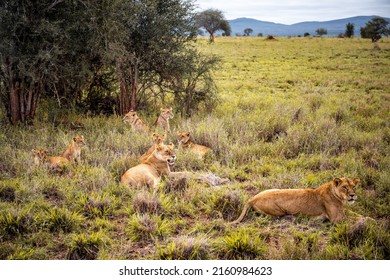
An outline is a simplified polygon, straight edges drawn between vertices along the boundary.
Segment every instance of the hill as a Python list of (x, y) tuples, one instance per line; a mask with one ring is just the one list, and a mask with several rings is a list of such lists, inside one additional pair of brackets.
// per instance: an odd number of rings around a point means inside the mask
[[(319, 28), (325, 28), (328, 32), (328, 36), (332, 37), (345, 32), (346, 23), (353, 23), (355, 26), (355, 35), (359, 36), (361, 27), (364, 27), (367, 22), (377, 16), (357, 16), (353, 17), (328, 21), (319, 21), (303, 22), (290, 25), (269, 22), (248, 18), (240, 18), (232, 20), (229, 20), (232, 30), (232, 36), (243, 35), (244, 29), (249, 28), (253, 29), (252, 35), (256, 36), (261, 32), (264, 36), (268, 35), (281, 36), (294, 36), (303, 35), (306, 31), (311, 35), (316, 35), (315, 31)], [(390, 18), (385, 18), (386, 20), (390, 22)]]

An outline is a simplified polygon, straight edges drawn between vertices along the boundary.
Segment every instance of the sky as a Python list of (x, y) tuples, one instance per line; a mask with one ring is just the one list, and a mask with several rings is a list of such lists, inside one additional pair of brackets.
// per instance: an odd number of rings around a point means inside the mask
[(390, 0), (323, 0), (321, 1), (313, 0), (225, 0), (194, 0), (200, 11), (210, 8), (221, 10), (224, 14), (226, 19), (230, 20), (242, 17), (252, 18), (263, 21), (268, 21), (277, 23), (290, 24), (307, 21), (324, 21), (359, 16), (368, 16), (375, 15), (385, 17), (390, 17)]

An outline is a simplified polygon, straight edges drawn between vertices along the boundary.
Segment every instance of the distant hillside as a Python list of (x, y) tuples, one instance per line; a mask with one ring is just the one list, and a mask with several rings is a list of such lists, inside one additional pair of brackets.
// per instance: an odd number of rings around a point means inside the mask
[[(348, 18), (319, 22), (321, 21), (303, 22), (289, 25), (263, 21), (249, 18), (240, 18), (232, 20), (229, 20), (232, 30), (232, 35), (235, 36), (244, 34), (244, 29), (249, 28), (253, 29), (252, 36), (257, 36), (260, 32), (265, 36), (269, 35), (280, 36), (295, 36), (302, 35), (307, 32), (311, 35), (316, 35), (315, 31), (319, 28), (325, 28), (328, 32), (327, 36), (336, 36), (341, 33), (345, 32), (347, 22), (355, 24), (355, 36), (360, 37), (360, 28), (365, 26), (365, 24), (375, 16), (357, 16)], [(388, 21), (390, 22), (390, 18), (383, 17)]]

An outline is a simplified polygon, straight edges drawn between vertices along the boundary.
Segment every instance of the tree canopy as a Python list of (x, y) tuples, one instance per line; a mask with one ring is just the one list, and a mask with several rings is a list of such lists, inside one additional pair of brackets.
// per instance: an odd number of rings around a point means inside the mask
[(369, 38), (373, 41), (371, 42), (376, 42), (382, 38), (382, 34), (386, 36), (390, 34), (390, 30), (387, 26), (389, 22), (387, 21), (383, 18), (379, 17), (375, 17), (368, 22), (364, 28), (363, 26), (360, 30), (361, 36), (363, 38)]
[[(99, 1), (87, 0), (41, 0), (3, 0), (0, 5), (0, 96), (10, 123), (27, 122), (34, 120), (38, 102), (44, 98), (55, 100), (57, 106), (77, 106), (89, 110), (99, 110), (101, 102), (108, 112), (114, 107), (117, 113), (124, 114), (131, 109), (144, 108), (151, 105), (164, 102), (167, 92), (171, 93), (170, 102), (174, 102), (174, 94), (179, 92), (178, 84), (187, 79), (190, 72), (206, 77), (218, 61), (213, 58), (208, 59), (191, 48), (196, 39), (197, 29), (193, 0), (103, 0)], [(187, 94), (207, 90), (206, 96), (215, 89), (199, 84), (202, 79), (196, 78), (197, 82), (188, 89), (180, 87)], [(189, 63), (182, 66), (186, 70), (178, 73), (178, 58)], [(200, 70), (196, 63), (205, 63), (206, 69)], [(193, 102), (191, 106), (199, 106)]]

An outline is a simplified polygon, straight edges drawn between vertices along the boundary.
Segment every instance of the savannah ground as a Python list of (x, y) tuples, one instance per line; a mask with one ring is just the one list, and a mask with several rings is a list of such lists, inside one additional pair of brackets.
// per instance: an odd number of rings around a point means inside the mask
[[(203, 52), (219, 55), (222, 59), (221, 67), (213, 73), (221, 101), (213, 112), (202, 111), (187, 120), (175, 115), (167, 141), (176, 143), (176, 131), (190, 131), (194, 142), (213, 148), (214, 154), (203, 162), (195, 156), (178, 151), (175, 169), (193, 171), (199, 174), (211, 173), (229, 179), (230, 183), (214, 186), (189, 180), (188, 184), (176, 185), (162, 184), (156, 197), (151, 190), (126, 188), (119, 184), (120, 176), (129, 168), (138, 163), (138, 158), (151, 144), (150, 136), (134, 134), (119, 116), (93, 117), (52, 108), (49, 103), (42, 103), (34, 127), (15, 127), (8, 125), (1, 114), (0, 158), (0, 259), (390, 259), (390, 46), (389, 38), (382, 39), (375, 48), (370, 40), (327, 38), (279, 38), (271, 41), (260, 38), (217, 38), (212, 46), (204, 39), (199, 39), (197, 45)], [(352, 218), (338, 225), (302, 216), (295, 218), (273, 218), (249, 211), (241, 224), (228, 224), (238, 217), (246, 200), (262, 190), (273, 188), (308, 188), (320, 186), (336, 177), (358, 177), (362, 180), (357, 192), (359, 200), (348, 208), (353, 212), (372, 219)], [(84, 134), (87, 143), (82, 152), (82, 164), (57, 172), (33, 165), (32, 148), (47, 148), (49, 155), (60, 155), (75, 134)], [(138, 112), (150, 125), (154, 120), (155, 112)]]

